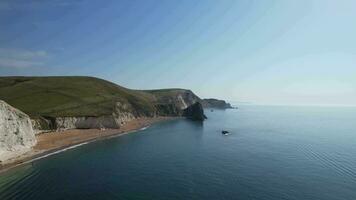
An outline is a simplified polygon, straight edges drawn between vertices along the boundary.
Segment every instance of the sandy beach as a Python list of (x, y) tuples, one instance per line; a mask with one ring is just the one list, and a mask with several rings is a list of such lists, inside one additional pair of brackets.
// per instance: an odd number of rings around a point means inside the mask
[(158, 117), (156, 118), (141, 118), (133, 120), (128, 122), (118, 129), (107, 129), (103, 130), (95, 129), (74, 129), (57, 132), (49, 132), (40, 134), (36, 136), (37, 140), (36, 146), (34, 146), (33, 150), (26, 153), (12, 160), (10, 160), (5, 164), (0, 167), (0, 173), (10, 169), (48, 156), (53, 154), (58, 153), (65, 149), (77, 146), (98, 140), (103, 139), (119, 136), (142, 129), (151, 125), (158, 122), (175, 119), (174, 117)]

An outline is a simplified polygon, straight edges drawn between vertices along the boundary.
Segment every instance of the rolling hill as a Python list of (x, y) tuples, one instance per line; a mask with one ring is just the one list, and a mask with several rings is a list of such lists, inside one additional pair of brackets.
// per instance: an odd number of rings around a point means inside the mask
[[(80, 118), (81, 121), (96, 120), (101, 117), (105, 117), (109, 116), (111, 121), (121, 121), (118, 123), (139, 117), (172, 116), (182, 116), (186, 108), (197, 102), (201, 102), (201, 99), (195, 95), (192, 91), (183, 89), (140, 90), (134, 90), (126, 88), (105, 80), (93, 77), (83, 77), (79, 76), (67, 77), (0, 77), (0, 99), (19, 109), (27, 114), (34, 120), (40, 119), (62, 124), (62, 126), (67, 126), (68, 120), (73, 124), (78, 122), (72, 118)], [(100, 120), (104, 120), (108, 121), (108, 117)], [(85, 127), (92, 127), (86, 123)]]

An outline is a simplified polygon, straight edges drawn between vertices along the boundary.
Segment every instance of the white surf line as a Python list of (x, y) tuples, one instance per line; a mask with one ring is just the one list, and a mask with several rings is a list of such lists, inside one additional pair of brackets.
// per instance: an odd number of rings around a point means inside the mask
[(140, 129), (138, 130), (140, 131), (145, 130), (151, 126), (146, 126)]
[(89, 143), (90, 142), (85, 142), (83, 143), (82, 143), (75, 145), (62, 149), (55, 151), (51, 153), (46, 154), (42, 156), (32, 159), (28, 161), (23, 162), (23, 164), (31, 163), (31, 162), (44, 158), (49, 157), (49, 156), (57, 154), (68, 150), (73, 149), (75, 148)]
[(129, 131), (119, 134), (107, 137), (108, 138), (103, 138), (106, 139), (114, 138), (122, 136), (132, 133), (134, 133), (139, 132), (145, 130), (151, 126), (152, 125), (147, 125), (149, 126), (146, 126), (142, 128), (135, 130)]
[(34, 162), (34, 161), (42, 159), (65, 151), (71, 149), (84, 145), (89, 143), (91, 142), (85, 142), (75, 145), (62, 149), (56, 151), (51, 153), (46, 154), (42, 156), (37, 157), (30, 160), (19, 163), (9, 167), (10, 168), (1, 169), (0, 172), (1, 173), (14, 168), (27, 164)]
[[(30, 160), (28, 161), (23, 162), (23, 164), (31, 163), (31, 162), (54, 155), (68, 150), (73, 149), (80, 146), (100, 140), (100, 138), (96, 139), (95, 139), (92, 141), (84, 142), (79, 144), (67, 147), (68, 148), (61, 149), (57, 151), (50, 153), (44, 155)], [(150, 127), (151, 126), (147, 126), (140, 129), (126, 132), (121, 134), (113, 135), (111, 138), (110, 136), (107, 138), (101, 138), (104, 139), (108, 139), (125, 135), (131, 133), (138, 132), (146, 129)]]
[[(38, 160), (54, 155), (65, 151), (71, 149), (84, 145), (90, 143), (98, 141), (100, 138), (99, 139), (95, 139), (92, 141), (85, 142), (75, 145), (62, 149), (56, 151), (51, 153), (46, 154), (42, 156), (37, 157), (27, 161), (22, 162), (18, 164), (12, 166), (6, 169), (0, 170), (0, 173), (4, 171), (6, 171), (13, 168), (26, 164), (31, 163)], [(150, 125), (149, 125), (139, 129), (135, 130), (126, 132), (119, 134), (107, 137), (108, 138), (101, 138), (104, 139), (108, 139), (118, 137), (131, 133), (142, 131), (150, 127)]]
[[(30, 163), (37, 160), (48, 157), (52, 155), (54, 155), (68, 150), (73, 149), (80, 146), (90, 143), (98, 141), (98, 140), (95, 139), (92, 141), (85, 142), (75, 145), (62, 149), (59, 150), (51, 153), (46, 154), (42, 156), (32, 159), (28, 161), (23, 162), (22, 164), (25, 164)], [(101, 139), (108, 139), (112, 138), (117, 137), (131, 133), (138, 132), (144, 130), (145, 130), (151, 126), (146, 126), (142, 128), (137, 130), (129, 131), (121, 134), (113, 135), (112, 137), (104, 138)]]

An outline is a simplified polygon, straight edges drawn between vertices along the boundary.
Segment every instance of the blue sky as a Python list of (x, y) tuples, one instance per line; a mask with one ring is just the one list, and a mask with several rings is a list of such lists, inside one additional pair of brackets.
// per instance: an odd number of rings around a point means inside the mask
[(141, 0), (71, 1), (67, 0), (37, 1), (1, 0), (0, 5), (0, 70), (0, 75), (84, 75), (100, 77), (130, 88), (146, 89), (159, 88), (189, 88), (202, 97), (215, 97), (235, 101), (244, 101), (262, 104), (356, 105), (356, 24), (355, 1), (307, 0), (283, 1), (266, 0), (258, 1), (246, 0), (240, 1), (192, 0)]

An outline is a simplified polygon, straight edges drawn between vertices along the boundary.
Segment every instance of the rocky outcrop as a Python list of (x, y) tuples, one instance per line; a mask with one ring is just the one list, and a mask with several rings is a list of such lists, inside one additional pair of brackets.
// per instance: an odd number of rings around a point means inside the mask
[(120, 126), (140, 116), (136, 115), (135, 114), (130, 107), (130, 105), (124, 104), (117, 102), (114, 111), (112, 115), (98, 116), (86, 116), (70, 117), (72, 116), (64, 117), (55, 117), (43, 116), (32, 120), (33, 128), (36, 134), (52, 130), (60, 131), (70, 129), (101, 129), (105, 128), (116, 129), (120, 128)]
[(209, 99), (203, 99), (202, 102), (203, 107), (208, 108), (225, 109), (231, 109), (233, 108), (230, 103), (225, 102), (227, 101), (216, 99), (211, 98)]
[(40, 133), (52, 131), (56, 129), (55, 122), (55, 118), (50, 117), (46, 117), (41, 116), (34, 118), (31, 119), (31, 120), (33, 131), (34, 129), (35, 134), (39, 134)]
[(120, 125), (115, 119), (113, 116), (102, 116), (98, 117), (57, 117), (55, 120), (55, 125), (57, 130), (76, 129), (88, 129), (93, 128), (97, 129), (106, 128), (111, 128), (115, 129), (120, 127)]
[(189, 106), (197, 102), (201, 101), (201, 99), (192, 92), (193, 91), (182, 89), (162, 89), (164, 90), (160, 90), (146, 91), (154, 95), (156, 100), (152, 103), (159, 105), (174, 105), (177, 109), (182, 110), (186, 109)]
[(118, 128), (127, 122), (140, 117), (165, 116), (184, 116), (190, 119), (195, 120), (203, 120), (206, 118), (202, 107), (200, 103), (199, 104), (200, 99), (192, 92), (189, 90), (178, 89), (180, 90), (173, 90), (171, 94), (167, 93), (169, 95), (160, 95), (157, 97), (158, 101), (154, 103), (155, 109), (155, 113), (142, 113), (138, 110), (134, 109), (131, 104), (119, 102), (116, 102), (114, 111), (111, 115), (95, 117), (94, 116), (78, 117), (63, 117), (49, 118), (45, 119), (47, 123), (51, 123), (53, 124), (48, 124), (44, 127), (51, 127), (56, 130), (76, 129), (105, 128)]
[(202, 118), (203, 110), (196, 106), (190, 107), (198, 102), (202, 100), (191, 91), (182, 89), (168, 89), (164, 90), (145, 91), (145, 94), (149, 93), (153, 99), (150, 103), (153, 107), (152, 111), (148, 112), (143, 112), (142, 109), (138, 109), (136, 104), (141, 102), (128, 102), (118, 101), (114, 104), (114, 108), (112, 110), (112, 114), (108, 115), (96, 116), (41, 116), (34, 118), (32, 124), (36, 134), (53, 130), (62, 131), (60, 130), (75, 129), (89, 129), (93, 128), (97, 129), (106, 128), (120, 128), (121, 125), (136, 118), (145, 117), (165, 116), (174, 117), (186, 116), (188, 118), (196, 120), (201, 120)]
[(201, 101), (201, 99), (192, 92), (193, 91), (182, 89), (163, 89), (165, 90), (161, 90), (147, 91), (154, 95), (156, 99), (157, 100), (153, 102), (155, 106), (156, 111), (155, 115), (162, 116), (183, 116), (184, 114), (184, 110), (186, 109), (195, 103)]
[(184, 108), (183, 115), (189, 119), (196, 121), (203, 121), (207, 118), (204, 113), (203, 107), (202, 107), (201, 103), (197, 102), (193, 104), (185, 109)]
[(36, 140), (35, 136), (29, 116), (17, 109), (9, 105), (5, 102), (0, 100), (0, 164), (8, 160), (18, 156), (30, 150), (36, 144)]
[(142, 116), (146, 115), (142, 113), (133, 109), (131, 105), (119, 102), (116, 102), (113, 114), (112, 115), (114, 119), (118, 126), (122, 125), (131, 120), (141, 116)]
[(181, 115), (183, 111), (180, 109), (174, 104), (157, 104), (155, 105), (156, 111), (155, 115), (158, 116), (179, 116)]

